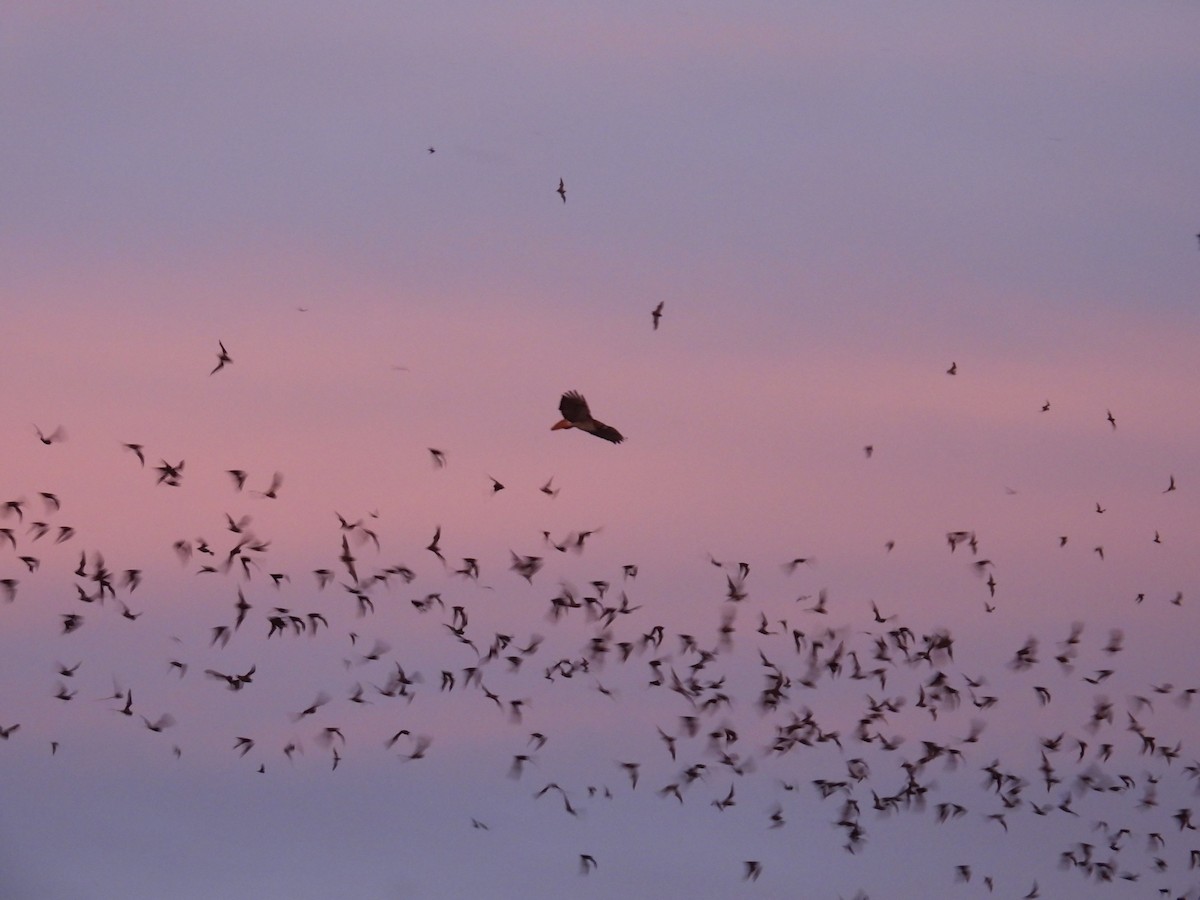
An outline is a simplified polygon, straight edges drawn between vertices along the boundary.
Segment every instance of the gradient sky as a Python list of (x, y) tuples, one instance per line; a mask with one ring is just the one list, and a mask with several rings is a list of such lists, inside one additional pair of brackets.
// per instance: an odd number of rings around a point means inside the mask
[[(609, 4), (15, 3), (0, 7), (1, 500), (25, 501), (1, 520), (0, 578), (16, 579), (14, 599), (0, 606), (0, 724), (6, 777), (0, 800), (0, 895), (27, 900), (193, 898), (1026, 897), (1200, 896), (1199, 836), (1171, 817), (1197, 803), (1196, 607), (1199, 602), (1200, 174), (1200, 8), (1182, 4)], [(908, 662), (894, 645), (885, 683), (824, 666), (838, 646), (873, 670), (876, 638), (899, 626), (953, 637), (953, 654)], [(219, 558), (236, 545), (226, 513), (269, 545), (248, 569), (202, 574), (203, 553), (181, 562), (173, 543), (207, 541)], [(577, 389), (628, 438), (621, 446), (551, 428), (564, 390)], [(364, 579), (402, 563), (416, 575), (370, 586), (374, 614), (360, 616), (339, 556), (345, 535)], [(962, 752), (918, 765), (926, 802), (881, 814), (872, 801), (900, 791), (930, 742)], [(548, 618), (555, 595), (593, 596), (609, 581), (602, 604), (637, 607), (606, 629), (583, 609)], [(775, 730), (810, 710), (828, 740), (773, 754)], [(329, 630), (266, 639), (273, 606), (327, 617)], [(877, 731), (904, 741), (893, 751), (853, 737), (870, 698), (898, 703)], [(487, 690), (525, 704), (520, 722), (463, 677), (502, 633), (513, 642), (480, 670)], [(117, 597), (81, 603), (80, 556), (115, 573)], [(1083, 843), (1133, 882), (1058, 863)], [(792, 679), (786, 702), (764, 713), (765, 658)], [(1007, 809), (982, 770), (993, 763), (1026, 785)], [(210, 643), (212, 627), (232, 624), (239, 589), (253, 607), (226, 647)], [(570, 677), (544, 677), (557, 660), (585, 660), (601, 635), (610, 649)], [(378, 694), (398, 665), (420, 676), (409, 699)], [(916, 705), (940, 670), (962, 698)], [(253, 682), (235, 693), (204, 670), (241, 673), (256, 665)], [(528, 583), (509, 568), (515, 553), (545, 562)], [(183, 460), (181, 485), (157, 485), (155, 466)], [(659, 791), (703, 763), (681, 802)], [(668, 686), (694, 671), (704, 690), (690, 700)], [(448, 630), (461, 606), (478, 654)], [(1088, 727), (1100, 697), (1113, 703), (1114, 723)], [(951, 531), (974, 532), (979, 552), (947, 546)], [(1038, 661), (1026, 670), (1009, 664), (1031, 637)], [(699, 670), (680, 633), (716, 655)], [(582, 531), (592, 531), (580, 553), (550, 546)], [(865, 837), (847, 846), (848, 798)], [(439, 526), (446, 565), (424, 549)], [(851, 758), (870, 764), (868, 778), (847, 778)], [(744, 561), (743, 601), (726, 599)], [(658, 624), (667, 638), (658, 649), (640, 641)], [(63, 614), (82, 613), (82, 627), (63, 635)], [(822, 800), (816, 780), (848, 783)], [(453, 573), (475, 557), (479, 581)], [(219, 341), (234, 361), (215, 374)], [(939, 824), (939, 803), (965, 812)], [(1043, 756), (1062, 782), (1045, 787)], [(145, 468), (122, 443), (145, 445)], [(314, 568), (339, 576), (321, 591)], [(296, 720), (322, 691), (330, 702)], [(249, 473), (240, 494), (226, 470)]]

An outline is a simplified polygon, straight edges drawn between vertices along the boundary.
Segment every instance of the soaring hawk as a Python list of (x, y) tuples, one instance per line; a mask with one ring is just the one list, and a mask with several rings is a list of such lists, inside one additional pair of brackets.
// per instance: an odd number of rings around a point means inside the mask
[(592, 418), (586, 399), (576, 391), (568, 391), (562, 395), (559, 406), (560, 412), (563, 418), (553, 426), (551, 430), (576, 428), (611, 442), (619, 443), (624, 440), (623, 435), (616, 429)]

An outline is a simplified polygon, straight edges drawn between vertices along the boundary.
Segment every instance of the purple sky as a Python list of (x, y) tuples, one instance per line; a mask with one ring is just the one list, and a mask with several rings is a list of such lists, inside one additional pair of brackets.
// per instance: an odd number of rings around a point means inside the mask
[[(970, 5), (584, 4), (18, 3), (0, 9), (0, 323), (1, 501), (24, 501), (0, 520), (0, 578), (15, 579), (15, 598), (0, 605), (0, 730), (6, 779), (0, 805), (0, 896), (33, 900), (196, 898), (1026, 897), (1080, 898), (1200, 895), (1200, 836), (1173, 816), (1197, 803), (1197, 665), (1200, 299), (1199, 8), (1103, 3)], [(550, 428), (568, 388), (628, 437), (620, 446)], [(324, 615), (329, 629), (267, 638), (273, 608)], [(226, 570), (227, 514), (267, 545)], [(629, 613), (547, 615), (563, 592)], [(361, 616), (341, 554), (345, 536), (373, 612)], [(239, 589), (252, 607), (226, 647), (211, 642), (212, 628), (234, 623)], [(773, 670), (790, 685), (775, 710), (759, 705)], [(381, 695), (399, 666), (415, 679), (404, 697)], [(236, 675), (256, 666), (252, 682), (234, 692), (205, 669)], [(179, 486), (155, 484), (157, 465), (183, 461)], [(528, 583), (510, 568), (514, 554), (544, 561)], [(884, 718), (855, 733), (872, 702), (891, 702)], [(1101, 698), (1112, 703), (1113, 722), (1088, 726)], [(96, 601), (100, 558), (116, 589)], [(1036, 664), (1010, 665), (1031, 637)], [(889, 630), (910, 627), (909, 660)], [(580, 553), (554, 543), (589, 530)], [(445, 565), (425, 549), (439, 526)], [(943, 632), (953, 648), (916, 656)], [(781, 734), (809, 742), (772, 752)], [(454, 572), (477, 558), (478, 581)], [(220, 341), (233, 362), (214, 373)], [(499, 633), (512, 641), (482, 664)]]

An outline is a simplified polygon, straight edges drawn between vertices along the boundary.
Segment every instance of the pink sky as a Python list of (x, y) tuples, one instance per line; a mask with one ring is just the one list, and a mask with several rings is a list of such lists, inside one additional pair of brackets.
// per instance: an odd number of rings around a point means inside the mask
[[(1198, 280), (1195, 84), (1200, 14), (1186, 7), (841, 8), (744, 6), (483, 9), (471, 4), (331, 7), (287, 4), (107, 8), (11, 3), (0, 16), (1, 320), (5, 332), (1, 498), (26, 502), (0, 555), (0, 578), (18, 579), (15, 601), (0, 607), (0, 725), (10, 782), (0, 819), (0, 895), (26, 898), (391, 897), (948, 897), (1025, 896), (1036, 879), (1043, 897), (1200, 896), (1194, 834), (1171, 818), (1196, 792), (1196, 684)], [(875, 637), (898, 625), (954, 635), (954, 657), (888, 665), (887, 681), (810, 676), (791, 629), (874, 666)], [(606, 663), (549, 681), (556, 660), (581, 658), (602, 629), (580, 609), (552, 622), (551, 597), (595, 595), (594, 580), (611, 583), (603, 602), (639, 608), (613, 622)], [(699, 738), (679, 735), (690, 701), (650, 682), (653, 658), (685, 678), (696, 658), (679, 634), (718, 654), (697, 676), (732, 703), (703, 714)], [(231, 549), (226, 513), (271, 544), (251, 572), (195, 574), (208, 558), (178, 559), (176, 539)], [(374, 615), (355, 615), (335, 512), (377, 533), (348, 532), (361, 576), (404, 563), (417, 578), (371, 587)], [(871, 797), (896, 794), (926, 741), (961, 749), (959, 765), (923, 764), (926, 808), (879, 814)], [(528, 705), (519, 723), (462, 680), (478, 656), (447, 629), (460, 605), (480, 655), (500, 632), (514, 643), (483, 668), (485, 688)], [(621, 446), (550, 428), (568, 388), (628, 437)], [(79, 554), (145, 577), (102, 605), (77, 600)], [(772, 755), (773, 729), (807, 710), (841, 739)], [(904, 699), (878, 731), (906, 739), (894, 752), (852, 737), (869, 697)], [(272, 606), (328, 618), (329, 631), (266, 639)], [(1133, 880), (1105, 883), (1058, 860), (1082, 842)], [(793, 679), (786, 704), (763, 715), (764, 656)], [(916, 704), (939, 669), (964, 698), (934, 715)], [(986, 785), (991, 761), (1029, 784), (1011, 810)], [(211, 627), (233, 623), (238, 588), (254, 606), (227, 648), (210, 646)], [(854, 758), (869, 761), (871, 776), (822, 801), (813, 780), (844, 780)], [(377, 694), (397, 665), (422, 676), (411, 701)], [(857, 801), (867, 842), (847, 853), (842, 801)], [(704, 736), (724, 726), (736, 730), (737, 775)], [(1042, 741), (1063, 733), (1053, 790), (1041, 780)], [(681, 802), (657, 794), (696, 762), (706, 767)], [(425, 759), (403, 760), (413, 738), (383, 745), (400, 728), (433, 738)], [(1133, 779), (1125, 791), (1080, 792), (1079, 776)], [(161, 461), (187, 461), (179, 488), (153, 483)], [(530, 584), (509, 569), (512, 553), (545, 559)], [(1143, 753), (1129, 716), (1179, 759)], [(35, 520), (75, 529), (61, 545), (28, 531)], [(1087, 728), (1098, 695), (1114, 702), (1113, 725)], [(724, 599), (739, 561), (750, 565), (741, 604)], [(1025, 672), (1008, 663), (1032, 635), (1040, 662)], [(203, 671), (245, 672), (255, 680), (236, 693)], [(659, 623), (665, 643), (616, 657)], [(974, 531), (980, 553), (946, 545), (954, 530)], [(581, 554), (546, 543), (591, 530)], [(466, 556), (479, 559), (479, 583), (452, 574)], [(1084, 628), (1066, 663), (1055, 662), (1075, 621)], [(336, 772), (324, 727), (345, 733)], [(1111, 849), (1098, 820), (1132, 832)], [(424, 548), (440, 525), (446, 567)], [(62, 425), (68, 438), (46, 447), (34, 435)], [(340, 578), (319, 592), (311, 571), (325, 566)], [(157, 735), (142, 726), (168, 711), (176, 722)], [(412, 604), (434, 592), (446, 605), (421, 614)], [(507, 776), (515, 754), (534, 757), (518, 780)], [(732, 610), (737, 631), (724, 647), (717, 629)], [(67, 612), (85, 616), (76, 634), (59, 633)], [(212, 376), (220, 340), (234, 361)], [(758, 881), (743, 880), (746, 859), (764, 864)], [(939, 825), (938, 803), (968, 810)], [(280, 471), (279, 498), (257, 497)], [(618, 763), (640, 763), (636, 790)], [(321, 691), (331, 702), (296, 722)], [(673, 762), (657, 729), (680, 740)], [(147, 467), (120, 445), (144, 443)], [(113, 695), (133, 690), (132, 718)], [(240, 494), (225, 471), (250, 473)], [(1072, 787), (1075, 815), (1055, 809)]]

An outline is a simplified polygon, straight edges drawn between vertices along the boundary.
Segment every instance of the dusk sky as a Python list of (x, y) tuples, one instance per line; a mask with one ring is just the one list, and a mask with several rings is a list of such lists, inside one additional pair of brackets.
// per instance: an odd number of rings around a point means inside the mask
[[(1200, 7), (1193, 4), (367, 3), (8, 3), (0, 4), (0, 443), (0, 897), (21, 900), (576, 898), (1200, 898), (1200, 501)], [(623, 443), (553, 426), (567, 390), (578, 390)]]

